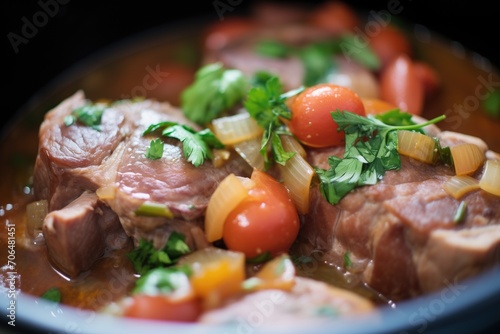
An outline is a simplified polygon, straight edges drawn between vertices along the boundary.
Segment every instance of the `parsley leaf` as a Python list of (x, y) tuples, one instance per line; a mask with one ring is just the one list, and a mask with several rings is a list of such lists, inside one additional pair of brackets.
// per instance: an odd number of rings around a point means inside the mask
[(152, 140), (150, 143), (150, 145), (146, 151), (145, 155), (147, 159), (155, 160), (159, 159), (163, 156), (164, 142), (160, 139), (159, 138)]
[(79, 122), (96, 130), (99, 131), (103, 113), (106, 107), (102, 104), (87, 104), (73, 110), (72, 113), (64, 118), (64, 122), (66, 126), (70, 126), (77, 122)]
[(225, 69), (221, 63), (212, 63), (204, 66), (197, 71), (194, 83), (184, 90), (181, 95), (181, 104), (184, 114), (191, 120), (201, 125), (209, 122), (220, 114), (225, 110), (234, 106), (243, 99), (248, 89), (248, 85), (241, 71), (233, 69)]
[(261, 148), (261, 153), (264, 158), (267, 167), (271, 162), (267, 153), (270, 148), (275, 162), (284, 165), (288, 159), (292, 157), (294, 153), (285, 152), (282, 146), (281, 140), (278, 135), (281, 133), (288, 133), (282, 119), (291, 119), (291, 112), (285, 102), (287, 98), (296, 94), (302, 91), (303, 87), (284, 93), (282, 84), (277, 76), (270, 76), (264, 85), (255, 86), (251, 88), (245, 101), (244, 106), (249, 113), (264, 130)]
[[(315, 168), (320, 180), (320, 191), (330, 204), (336, 204), (349, 192), (358, 187), (366, 185), (372, 185), (382, 179), (386, 171), (400, 169), (401, 162), (397, 147), (397, 130), (417, 130), (444, 119), (444, 115), (424, 123), (404, 125), (389, 125), (372, 116), (364, 117), (348, 111), (337, 111), (331, 113), (340, 130), (345, 131), (345, 151), (342, 159), (334, 156), (330, 157), (328, 161), (330, 168), (326, 170)], [(394, 120), (395, 114), (391, 110), (390, 118)], [(406, 115), (402, 114), (401, 119), (405, 119)]]
[(138, 246), (133, 250), (127, 254), (133, 265), (136, 272), (140, 274), (143, 274), (152, 269), (158, 267), (167, 266), (175, 264), (180, 256), (191, 252), (189, 247), (185, 242), (185, 236), (176, 232), (172, 232), (165, 246), (161, 249), (157, 250), (154, 246), (152, 241), (141, 240)]
[[(161, 133), (164, 136), (174, 138), (180, 140), (183, 145), (183, 152), (188, 161), (197, 167), (204, 163), (205, 159), (211, 159), (213, 155), (212, 154), (211, 148), (223, 148), (224, 146), (216, 137), (211, 130), (205, 129), (198, 132), (189, 126), (177, 123), (178, 122), (170, 122), (166, 121), (150, 125), (143, 133), (144, 136), (160, 129), (163, 129)], [(152, 142), (148, 151), (148, 152), (152, 150)]]
[(52, 288), (50, 288), (44, 292), (41, 296), (41, 298), (55, 303), (59, 303), (61, 300), (61, 292), (58, 288), (54, 287)]
[(356, 62), (371, 70), (378, 70), (381, 65), (380, 60), (374, 51), (366, 43), (360, 44), (355, 35), (349, 34), (345, 34), (334, 39), (310, 43), (299, 47), (293, 47), (280, 42), (267, 40), (258, 43), (255, 50), (258, 54), (269, 57), (278, 58), (284, 58), (288, 56), (298, 56), (301, 60), (305, 70), (303, 84), (308, 87), (319, 83), (328, 81), (328, 76), (335, 71), (336, 67), (334, 56), (342, 54), (348, 59)]

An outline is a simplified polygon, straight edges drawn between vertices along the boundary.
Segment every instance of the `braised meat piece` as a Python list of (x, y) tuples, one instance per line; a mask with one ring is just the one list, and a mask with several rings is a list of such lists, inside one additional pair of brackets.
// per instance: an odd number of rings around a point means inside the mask
[[(249, 176), (248, 166), (235, 153), (222, 167), (215, 167), (210, 160), (197, 168), (184, 158), (181, 141), (165, 138), (163, 157), (155, 161), (144, 157), (152, 137), (142, 136), (149, 125), (164, 121), (170, 121), (188, 125), (196, 129), (200, 128), (186, 119), (180, 110), (168, 104), (150, 100), (138, 101), (120, 101), (107, 106), (102, 115), (100, 129), (78, 123), (67, 126), (64, 119), (76, 109), (88, 104), (83, 92), (79, 91), (64, 101), (46, 115), (39, 132), (39, 153), (35, 164), (34, 187), (36, 199), (46, 199), (49, 203), (49, 211), (62, 210), (49, 215), (45, 222), (46, 239), (52, 262), (60, 266), (60, 270), (72, 276), (85, 269), (103, 253), (105, 236), (99, 236), (103, 231), (97, 222), (100, 218), (96, 211), (78, 207), (82, 201), (75, 201), (85, 193), (97, 194), (97, 205), (111, 211), (125, 233), (137, 243), (142, 239), (153, 241), (156, 247), (162, 247), (173, 230), (184, 234), (189, 245), (194, 249), (207, 245), (202, 228), (203, 218), (209, 198), (221, 180), (230, 173), (245, 176)], [(135, 215), (136, 210), (146, 201), (164, 205), (171, 211), (173, 218)], [(66, 212), (81, 210), (85, 219), (64, 219)], [(75, 253), (82, 254), (84, 249), (88, 249), (88, 257), (83, 263)], [(80, 240), (77, 246), (67, 240)], [(81, 236), (83, 230), (88, 236)]]

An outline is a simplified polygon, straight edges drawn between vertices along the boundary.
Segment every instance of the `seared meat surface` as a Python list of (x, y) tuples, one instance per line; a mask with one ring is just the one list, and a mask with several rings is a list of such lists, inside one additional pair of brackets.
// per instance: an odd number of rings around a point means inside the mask
[[(344, 266), (344, 257), (347, 252), (353, 264), (347, 270), (360, 275), (364, 282), (390, 299), (401, 300), (437, 290), (464, 278), (471, 277), (481, 271), (500, 263), (500, 209), (500, 198), (479, 190), (472, 192), (457, 200), (445, 192), (442, 185), (455, 172), (448, 166), (427, 164), (402, 156), (401, 170), (387, 172), (383, 179), (377, 184), (356, 189), (347, 195), (336, 205), (329, 204), (316, 188), (312, 189), (310, 211), (303, 219), (303, 225), (296, 244), (296, 251), (303, 254), (321, 251), (323, 260), (338, 266)], [(344, 150), (338, 149), (309, 150), (308, 160), (313, 165), (327, 169), (327, 157), (331, 155), (341, 156)], [(463, 220), (457, 223), (453, 220), (461, 201), (467, 202), (467, 211)], [(438, 133), (444, 145), (448, 145), (446, 136)]]
[[(175, 139), (166, 139), (162, 159), (150, 160), (144, 156), (152, 137), (143, 137), (143, 133), (149, 125), (163, 121), (172, 121), (198, 128), (184, 117), (180, 111), (169, 104), (148, 100), (135, 102), (121, 101), (108, 106), (103, 113), (100, 130), (81, 124), (65, 125), (64, 120), (74, 109), (89, 103), (82, 92), (77, 92), (48, 113), (40, 129), (39, 153), (35, 164), (34, 187), (37, 199), (46, 199), (49, 203), (49, 211), (65, 209), (69, 205), (74, 210), (75, 203), (70, 204), (84, 193), (97, 193), (99, 204), (111, 210), (124, 232), (137, 243), (141, 239), (152, 240), (158, 249), (165, 243), (170, 233), (175, 230), (185, 234), (188, 244), (194, 249), (206, 245), (202, 228), (203, 216), (210, 197), (220, 181), (230, 173), (247, 176), (248, 170), (245, 164), (235, 155), (221, 167), (214, 167), (211, 161), (207, 161), (201, 166), (195, 167), (183, 157), (182, 144)], [(103, 232), (98, 225), (79, 228), (75, 225), (98, 219), (97, 210), (85, 210), (85, 218), (78, 221), (59, 214), (55, 220), (60, 228), (55, 231), (52, 215), (45, 221), (44, 228), (52, 261), (60, 266), (60, 270), (72, 276), (85, 269), (103, 253), (105, 236), (97, 236)], [(146, 201), (163, 204), (173, 213), (173, 218), (136, 216), (135, 211)], [(79, 248), (88, 250), (87, 259), (83, 259), (84, 252), (75, 252), (83, 255), (76, 260), (74, 245), (65, 240), (81, 238)], [(96, 238), (84, 237), (80, 234), (83, 230)], [(56, 232), (64, 230), (64, 238)]]

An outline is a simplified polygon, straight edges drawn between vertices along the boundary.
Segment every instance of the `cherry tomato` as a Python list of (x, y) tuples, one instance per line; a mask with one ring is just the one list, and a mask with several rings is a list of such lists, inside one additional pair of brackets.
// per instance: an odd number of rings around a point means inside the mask
[(429, 97), (436, 93), (439, 88), (441, 84), (441, 80), (436, 70), (428, 64), (420, 61), (416, 61), (413, 63), (416, 74), (423, 84), (425, 96)]
[(194, 298), (180, 300), (180, 301), (170, 299), (166, 296), (158, 295), (137, 294), (132, 297), (132, 303), (124, 310), (124, 316), (136, 318), (161, 320), (187, 322), (193, 322), (197, 320), (202, 311), (202, 309), (200, 301)]
[(369, 44), (373, 50), (379, 57), (383, 66), (385, 66), (402, 54), (411, 55), (412, 51), (411, 45), (404, 33), (396, 27), (388, 25), (388, 26), (383, 27), (369, 39)]
[(365, 108), (361, 99), (355, 92), (345, 87), (333, 84), (324, 83), (309, 87), (299, 94), (290, 102), (289, 106), (291, 110), (292, 116), (291, 120), (287, 121), (290, 131), (304, 144), (311, 147), (320, 147), (339, 146), (344, 145), (345, 137), (343, 131), (338, 132), (338, 126), (331, 116), (331, 112), (339, 110), (342, 111), (349, 111), (366, 117)]
[(228, 216), (224, 224), (223, 239), (226, 245), (230, 250), (243, 252), (247, 258), (253, 258), (268, 251), (272, 256), (288, 251), (298, 235), (299, 227), (299, 219), (297, 211), (284, 186), (266, 173), (254, 169), (251, 178), (255, 183), (255, 187), (249, 190), (249, 197), (241, 202)]
[(312, 25), (323, 29), (332, 35), (340, 35), (340, 34), (352, 31), (359, 23), (359, 18), (356, 12), (349, 6), (345, 3), (340, 1), (330, 0), (332, 1), (327, 1), (315, 8), (310, 15), (310, 21)]
[(393, 104), (402, 110), (415, 115), (421, 115), (424, 101), (424, 89), (422, 81), (418, 76), (414, 68), (413, 61), (406, 55), (401, 55), (386, 66), (383, 70), (380, 77), (381, 99)]

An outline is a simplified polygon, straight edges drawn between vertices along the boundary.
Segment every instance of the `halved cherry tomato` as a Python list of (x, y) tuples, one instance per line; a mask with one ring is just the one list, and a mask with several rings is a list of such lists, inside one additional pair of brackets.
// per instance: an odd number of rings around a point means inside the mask
[(356, 93), (345, 87), (333, 84), (324, 83), (313, 86), (306, 89), (291, 100), (289, 106), (292, 113), (292, 118), (287, 123), (291, 132), (305, 145), (313, 147), (320, 147), (339, 146), (344, 145), (345, 137), (343, 131), (338, 132), (338, 126), (330, 115), (334, 111), (349, 111), (365, 117), (365, 108), (361, 99)]
[(421, 115), (424, 101), (424, 86), (415, 69), (413, 62), (408, 55), (400, 55), (384, 68), (380, 75), (381, 99), (386, 101), (395, 105), (403, 111), (416, 115)]
[(412, 52), (412, 47), (405, 34), (399, 29), (393, 26), (390, 25), (383, 27), (369, 39), (369, 44), (374, 51), (379, 57), (384, 67), (399, 56), (403, 54), (411, 56)]
[(429, 97), (436, 93), (439, 88), (441, 84), (441, 80), (439, 75), (435, 69), (428, 64), (420, 61), (414, 61), (413, 65), (416, 75), (421, 81), (423, 85), (424, 89), (424, 93), (426, 97)]
[(133, 296), (130, 304), (125, 309), (124, 316), (136, 318), (186, 322), (193, 322), (197, 320), (202, 311), (201, 303), (198, 299), (192, 298), (180, 300), (173, 300), (167, 296), (159, 295), (154, 295), (138, 294)]
[(297, 211), (284, 186), (265, 172), (254, 170), (251, 177), (255, 183), (255, 187), (249, 190), (249, 197), (241, 202), (228, 216), (224, 224), (223, 239), (229, 250), (244, 252), (247, 258), (253, 258), (268, 251), (273, 256), (288, 251), (295, 240), (299, 230), (299, 219)]

